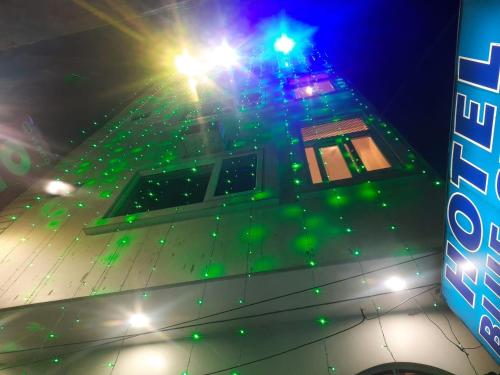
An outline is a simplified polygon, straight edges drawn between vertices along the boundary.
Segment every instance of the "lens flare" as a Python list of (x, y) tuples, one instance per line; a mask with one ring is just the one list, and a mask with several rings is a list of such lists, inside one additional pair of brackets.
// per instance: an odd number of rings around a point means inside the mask
[(283, 34), (274, 42), (274, 47), (276, 51), (281, 52), (285, 54), (289, 54), (293, 49), (295, 46), (295, 41), (289, 37), (285, 34)]
[(217, 66), (222, 67), (227, 69), (237, 65), (239, 58), (237, 51), (233, 48), (225, 41), (210, 53), (210, 59), (213, 66)]

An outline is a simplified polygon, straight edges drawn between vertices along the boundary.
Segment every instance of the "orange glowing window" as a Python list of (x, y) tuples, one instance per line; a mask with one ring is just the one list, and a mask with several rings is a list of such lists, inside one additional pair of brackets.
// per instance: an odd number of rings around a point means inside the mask
[(339, 135), (346, 135), (352, 133), (364, 131), (368, 130), (368, 129), (363, 119), (359, 118), (350, 119), (334, 122), (303, 128), (301, 130), (303, 141), (305, 142), (338, 136)]
[(321, 183), (322, 179), (319, 167), (317, 161), (314, 148), (310, 147), (306, 147), (305, 152), (311, 177), (313, 184)]
[(342, 155), (342, 153), (338, 146), (330, 146), (326, 147), (320, 148), (320, 152), (323, 162), (326, 173), (329, 181), (335, 181), (349, 178), (353, 177)]
[(298, 87), (293, 90), (296, 99), (301, 99), (320, 95), (336, 91), (332, 83), (328, 80), (323, 80), (325, 81), (313, 82), (308, 85)]
[(391, 166), (382, 153), (374, 141), (371, 136), (364, 136), (366, 137), (354, 138), (351, 141), (356, 151), (365, 167), (367, 171), (371, 171), (388, 168)]

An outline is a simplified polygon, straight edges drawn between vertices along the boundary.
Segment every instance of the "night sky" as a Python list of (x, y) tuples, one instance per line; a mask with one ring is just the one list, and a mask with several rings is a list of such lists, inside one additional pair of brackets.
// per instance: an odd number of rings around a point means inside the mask
[[(236, 4), (221, 0), (217, 1), (202, 1), (199, 7), (184, 10), (194, 24), (206, 34), (212, 29), (223, 27), (230, 32), (240, 33), (253, 27), (264, 19), (285, 12), (289, 17), (318, 28), (314, 40), (318, 48), (327, 53), (336, 70), (377, 107), (383, 117), (402, 132), (407, 139), (443, 177), (446, 171), (459, 1), (375, 0), (322, 1), (265, 1), (259, 0), (241, 1)], [(1, 108), (0, 119), (4, 128), (16, 129), (24, 116), (31, 115), (55, 154), (63, 156), (87, 136), (89, 127), (95, 120), (98, 124), (89, 128), (96, 129), (112, 115), (111, 109), (119, 110), (143, 87), (146, 79), (158, 73), (158, 65), (148, 64), (148, 50), (153, 48), (151, 41), (141, 42), (109, 26), (9, 50), (0, 53), (0, 77), (4, 83), (0, 89)], [(142, 21), (152, 29), (169, 28), (173, 23), (173, 19), (160, 14)], [(8, 198), (4, 191), (0, 197), (3, 202)]]

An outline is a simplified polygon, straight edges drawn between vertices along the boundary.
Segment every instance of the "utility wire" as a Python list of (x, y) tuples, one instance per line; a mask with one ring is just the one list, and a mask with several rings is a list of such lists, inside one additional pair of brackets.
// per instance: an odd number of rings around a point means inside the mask
[[(317, 285), (300, 290), (276, 296), (239, 306), (233, 308), (202, 316), (153, 330), (130, 335), (129, 338), (131, 338), (146, 334), (150, 334), (165, 331), (175, 327), (181, 326), (199, 321), (250, 307), (269, 302), (310, 291), (339, 283), (388, 269), (429, 257), (440, 254), (442, 253), (438, 251), (426, 255), (379, 268), (341, 279)], [(107, 340), (111, 340), (116, 338), (121, 340), (123, 336), (115, 336), (107, 338), (95, 339), (77, 342), (48, 346), (45, 348), (50, 348), (98, 342)], [(33, 348), (29, 349), (22, 349), (18, 351), (0, 352), (0, 355), (8, 354), (25, 351), (34, 350)], [(359, 298), (357, 296), (353, 299), (348, 299), (343, 301), (355, 300)], [(332, 304), (328, 302), (324, 304)]]
[[(152, 330), (144, 331), (139, 333), (133, 334), (109, 337), (68, 343), (56, 344), (44, 347), (44, 349), (51, 349), (76, 345), (90, 344), (103, 341), (114, 340), (103, 344), (107, 344), (125, 339), (130, 339), (146, 335), (157, 333), (166, 332), (215, 324), (225, 323), (239, 320), (252, 319), (289, 312), (293, 312), (308, 309), (343, 303), (383, 296), (396, 293), (392, 291), (390, 292), (383, 292), (365, 296), (361, 296), (338, 300), (314, 304), (300, 306), (283, 309), (264, 312), (223, 319), (205, 322), (182, 325), (171, 325)], [(5, 352), (0, 352), (0, 354), (8, 354), (26, 352), (40, 349), (37, 347), (35, 348), (28, 348)], [(429, 287), (432, 289), (440, 284), (435, 283), (433, 284), (428, 284), (406, 289), (407, 291)]]
[[(109, 344), (155, 332), (164, 332), (169, 330), (189, 328), (193, 326), (183, 326), (181, 327), (172, 327), (154, 331), (122, 336), (117, 336), (115, 340), (102, 343), (89, 347), (82, 348), (62, 354), (66, 356), (78, 353), (87, 350), (87, 349), (92, 350)], [(275, 311), (243, 317), (239, 317), (209, 322), (204, 322), (194, 326), (206, 325), (210, 324), (223, 323), (234, 320), (245, 319), (279, 313), (290, 311), (294, 311), (306, 308), (311, 308), (308, 306), (302, 306), (289, 309)], [(426, 293), (435, 288), (439, 284), (431, 284), (430, 287), (403, 301), (390, 309), (385, 311), (381, 316), (388, 314), (419, 295)], [(336, 333), (321, 338), (312, 342), (307, 343), (278, 354), (279, 355), (285, 354), (290, 351), (296, 350), (319, 341), (325, 340), (338, 334), (344, 332), (349, 329), (345, 329)], [(398, 292), (386, 292), (374, 295), (353, 298), (332, 302), (335, 303), (339, 303), (374, 297), (380, 295), (394, 294)], [(22, 363), (0, 368), (0, 370), (5, 370), (20, 367), (25, 365), (25, 363)], [(54, 354), (52, 356), (29, 362), (32, 364), (46, 361), (54, 357)], [(231, 368), (236, 368), (245, 366), (255, 362), (253, 361), (250, 363), (243, 363)], [(378, 317), (366, 317), (363, 312), (363, 320), (371, 320)], [(326, 305), (329, 303), (327, 303), (313, 305), (310, 307)], [(409, 289), (418, 289), (429, 286), (429, 285)], [(11, 353), (21, 352), (29, 350), (19, 350)], [(271, 356), (267, 356), (265, 359), (271, 358), (275, 355)], [(44, 349), (49, 349), (52, 347), (47, 347)], [(61, 344), (60, 346), (65, 346), (65, 344)], [(218, 372), (226, 371), (225, 369)]]
[(322, 337), (293, 347), (285, 350), (250, 361), (231, 367), (226, 368), (218, 370), (211, 372), (205, 373), (202, 375), (213, 375), (232, 370), (260, 362), (270, 359), (295, 351), (324, 340), (335, 336), (348, 331), (357, 327), (369, 320), (376, 319), (389, 313), (395, 310), (409, 301), (422, 294), (429, 292), (433, 287), (408, 298), (403, 301), (390, 309), (381, 314), (378, 314), (371, 318), (367, 317), (361, 308), (361, 317), (360, 321), (344, 329)]

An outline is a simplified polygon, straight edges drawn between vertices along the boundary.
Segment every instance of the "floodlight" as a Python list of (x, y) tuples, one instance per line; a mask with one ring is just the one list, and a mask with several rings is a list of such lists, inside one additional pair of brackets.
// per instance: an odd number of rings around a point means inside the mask
[(295, 41), (289, 37), (285, 34), (283, 34), (274, 42), (274, 47), (276, 51), (281, 52), (285, 54), (289, 54), (293, 49), (295, 46)]
[(386, 280), (385, 285), (390, 289), (394, 291), (400, 291), (406, 288), (406, 282), (402, 279), (400, 277), (394, 276)]
[(238, 61), (239, 57), (237, 51), (233, 48), (225, 41), (218, 47), (211, 52), (211, 60), (213, 65), (217, 66), (221, 66), (225, 68), (229, 68), (236, 65)]
[(69, 196), (75, 189), (72, 185), (59, 180), (53, 180), (48, 182), (45, 186), (45, 190), (48, 194), (52, 195), (63, 196)]
[(139, 328), (144, 327), (148, 325), (150, 321), (148, 317), (142, 314), (135, 314), (130, 317), (129, 322), (130, 326), (134, 327), (135, 328)]

